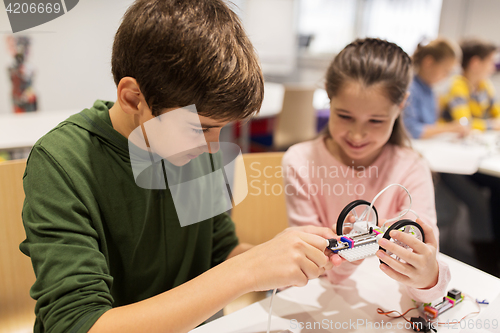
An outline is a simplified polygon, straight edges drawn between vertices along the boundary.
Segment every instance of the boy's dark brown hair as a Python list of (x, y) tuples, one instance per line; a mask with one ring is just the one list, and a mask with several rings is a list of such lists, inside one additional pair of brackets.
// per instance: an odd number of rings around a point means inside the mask
[[(361, 84), (367, 88), (374, 85), (381, 85), (385, 90), (387, 96), (394, 104), (398, 104), (402, 103), (407, 93), (412, 77), (412, 63), (410, 57), (396, 44), (376, 38), (368, 38), (364, 39), (358, 39), (345, 47), (334, 59), (327, 70), (326, 79), (326, 90), (330, 99), (338, 94), (348, 82), (355, 82)], [(393, 129), (389, 142), (401, 146), (409, 146), (409, 140), (400, 115), (396, 120)]]
[(418, 68), (421, 64), (424, 58), (428, 56), (432, 57), (434, 61), (439, 62), (449, 59), (460, 59), (461, 55), (461, 51), (459, 47), (450, 41), (440, 38), (432, 41), (425, 45), (419, 44), (413, 54), (412, 59), (414, 66)]
[(112, 72), (116, 85), (125, 77), (135, 78), (153, 114), (157, 117), (165, 108), (180, 107), (195, 104), (199, 114), (219, 120), (233, 120), (245, 118), (259, 110), (263, 99), (263, 77), (257, 56), (236, 14), (221, 0), (137, 0), (126, 12), (114, 40), (112, 55)]
[(462, 50), (462, 69), (466, 70), (472, 58), (476, 56), (483, 60), (489, 56), (497, 50), (497, 47), (493, 44), (489, 42), (478, 39), (466, 39), (460, 42), (460, 46)]

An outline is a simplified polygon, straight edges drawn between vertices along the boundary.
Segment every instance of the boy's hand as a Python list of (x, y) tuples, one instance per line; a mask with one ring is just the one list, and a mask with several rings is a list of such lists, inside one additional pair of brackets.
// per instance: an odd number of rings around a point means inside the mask
[(498, 118), (496, 118), (492, 120), (492, 129), (498, 131), (500, 130), (500, 119)]
[(415, 221), (422, 226), (425, 236), (426, 242), (424, 243), (409, 234), (394, 230), (390, 233), (391, 238), (396, 239), (408, 245), (413, 251), (402, 247), (384, 238), (380, 239), (379, 245), (385, 249), (393, 253), (404, 261), (398, 261), (387, 255), (387, 253), (381, 250), (377, 251), (377, 255), (385, 264), (380, 264), (381, 270), (393, 279), (411, 287), (424, 289), (428, 289), (435, 286), (438, 280), (439, 269), (436, 257), (437, 247), (437, 242), (431, 227), (424, 223), (419, 218)]
[(462, 125), (460, 122), (456, 121), (448, 124), (448, 128), (450, 132), (458, 133), (459, 137), (462, 138), (467, 136), (470, 132), (470, 128), (471, 127)]
[(328, 244), (327, 239), (335, 236), (331, 230), (327, 228), (311, 226), (288, 228), (276, 236), (272, 240), (254, 247), (248, 251), (234, 258), (244, 259), (243, 263), (246, 267), (243, 268), (248, 271), (252, 290), (256, 291), (267, 290), (288, 286), (305, 286), (309, 279), (313, 279), (318, 277), (324, 273), (326, 269), (331, 269), (333, 265), (329, 258), (324, 252)]
[[(335, 254), (331, 251), (327, 249), (325, 254), (329, 253), (330, 259), (335, 267), (339, 266), (348, 261), (344, 258), (337, 254)], [(351, 223), (355, 223), (356, 221), (355, 217), (351, 214), (346, 218), (346, 222)], [(355, 261), (349, 263), (356, 265), (360, 265), (364, 260), (365, 259), (362, 259)], [(340, 235), (339, 237), (336, 233), (336, 226), (332, 227), (334, 234), (335, 232), (335, 238), (340, 241)], [(385, 220), (386, 219), (379, 219), (379, 226), (381, 226)]]

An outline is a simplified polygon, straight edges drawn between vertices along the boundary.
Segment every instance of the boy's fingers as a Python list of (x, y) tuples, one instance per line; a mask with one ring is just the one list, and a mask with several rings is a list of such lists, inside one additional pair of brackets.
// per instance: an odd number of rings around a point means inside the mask
[(304, 253), (307, 258), (319, 267), (324, 267), (328, 265), (329, 265), (329, 258), (324, 254), (324, 250), (322, 251), (319, 250), (315, 247), (309, 244), (305, 244), (305, 246)]
[(333, 231), (332, 229), (324, 227), (310, 226), (303, 226), (305, 227), (300, 227), (299, 230), (304, 232), (307, 233), (315, 235), (320, 236), (326, 239), (333, 238), (337, 236)]
[(333, 264), (333, 266), (337, 267), (341, 265), (343, 260), (345, 260), (337, 254), (333, 253), (329, 250), (325, 250), (330, 252), (331, 253), (327, 256), (329, 257), (329, 261)]
[[(299, 234), (300, 239), (322, 251), (324, 251), (329, 244), (328, 240), (325, 236), (319, 235), (306, 231), (305, 232), (303, 228)], [(330, 230), (326, 228), (321, 228), (321, 229), (325, 229)], [(334, 237), (329, 237), (332, 238)]]
[(322, 274), (323, 274), (324, 270), (324, 266), (320, 266), (318, 265), (312, 260), (307, 256), (308, 260), (302, 261), (301, 261), (299, 265), (302, 271), (306, 276), (308, 280), (313, 279), (317, 277)]
[(328, 257), (327, 264), (323, 267), (321, 267), (325, 270), (329, 270), (333, 268), (333, 264)]

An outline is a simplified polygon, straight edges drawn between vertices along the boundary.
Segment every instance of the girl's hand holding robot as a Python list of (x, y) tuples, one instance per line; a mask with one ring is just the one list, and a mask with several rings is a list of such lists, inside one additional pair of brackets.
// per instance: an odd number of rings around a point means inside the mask
[(437, 249), (437, 242), (432, 228), (418, 218), (416, 221), (423, 229), (425, 236), (425, 243), (421, 241), (409, 234), (396, 230), (390, 231), (390, 237), (409, 246), (409, 249), (401, 246), (384, 238), (379, 239), (379, 245), (384, 249), (393, 253), (402, 260), (397, 260), (390, 256), (383, 250), (378, 250), (376, 254), (381, 261), (380, 267), (385, 274), (397, 281), (414, 288), (427, 289), (434, 287), (438, 280), (438, 265), (436, 257)]
[[(413, 288), (426, 289), (434, 287), (438, 280), (439, 268), (436, 256), (438, 244), (432, 228), (417, 217), (416, 222), (406, 219), (400, 219), (410, 211), (419, 216), (411, 210), (411, 196), (405, 188), (398, 184), (391, 184), (377, 194), (371, 203), (363, 200), (357, 200), (346, 206), (339, 216), (335, 229), (337, 237), (331, 239), (326, 251), (331, 250), (330, 260), (334, 266), (341, 266), (347, 260), (358, 266), (366, 257), (377, 255), (381, 262), (380, 267), (383, 272), (395, 280)], [(393, 186), (399, 186), (406, 191), (410, 199), (410, 207), (402, 212), (395, 218), (387, 220), (379, 220), (377, 211), (373, 205), (377, 198), (386, 190)]]

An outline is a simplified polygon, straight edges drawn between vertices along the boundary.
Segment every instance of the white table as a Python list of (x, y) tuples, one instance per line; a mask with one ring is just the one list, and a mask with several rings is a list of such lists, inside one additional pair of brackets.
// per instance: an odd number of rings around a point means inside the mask
[(47, 112), (41, 111), (17, 114), (8, 114), (0, 115), (0, 150), (11, 150), (29, 148), (35, 144), (37, 140), (61, 122), (73, 114), (77, 113), (82, 110), (73, 110), (69, 111), (59, 111)]
[[(274, 117), (280, 113), (283, 105), (283, 101), (285, 88), (282, 84), (266, 82), (264, 85), (264, 96), (260, 111), (251, 119), (260, 119)], [(243, 153), (248, 153), (250, 146), (250, 120), (245, 120), (241, 122), (240, 130), (241, 130), (239, 142), (241, 149)]]
[[(353, 275), (338, 285), (332, 285), (323, 278), (312, 280), (303, 288), (293, 287), (276, 294), (273, 303), (273, 313), (271, 331), (276, 333), (287, 329), (295, 333), (302, 332), (413, 332), (404, 328), (404, 319), (390, 319), (377, 313), (376, 309), (404, 311), (414, 306), (406, 292), (406, 288), (384, 274), (379, 268), (379, 263), (377, 257), (370, 257), (364, 261)], [(456, 288), (464, 293), (481, 300), (497, 301), (487, 306), (481, 304), (482, 314), (498, 320), (500, 325), (500, 279), (494, 277), (440, 253), (440, 259), (449, 265), (452, 277), (448, 289)], [(193, 333), (266, 332), (270, 297), (191, 331)], [(441, 321), (460, 319), (468, 313), (477, 311), (477, 306), (468, 299), (439, 316)], [(298, 322), (306, 323), (311, 322), (327, 323), (328, 329), (323, 328), (314, 330), (300, 329)], [(446, 331), (455, 332), (461, 331), (459, 326), (439, 327), (438, 332)], [(350, 322), (360, 323), (355, 328), (351, 326), (347, 329), (335, 328), (335, 324), (340, 325), (350, 325)], [(407, 318), (418, 315), (416, 310), (408, 313)], [(467, 319), (473, 320), (480, 317), (469, 316)], [(376, 325), (381, 325), (383, 320), (385, 330)], [(393, 328), (388, 328), (388, 321)], [(402, 328), (398, 329), (398, 322)]]
[(432, 171), (438, 172), (470, 175), (479, 172), (498, 177), (500, 177), (500, 132), (491, 131), (483, 133), (474, 133), (470, 136), (464, 139), (458, 139), (455, 134), (451, 133), (444, 134), (431, 139), (415, 140), (412, 141), (412, 146), (426, 158)]

